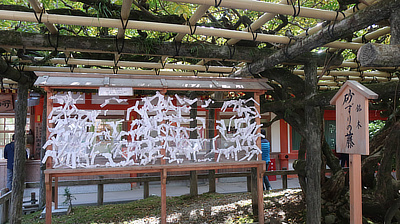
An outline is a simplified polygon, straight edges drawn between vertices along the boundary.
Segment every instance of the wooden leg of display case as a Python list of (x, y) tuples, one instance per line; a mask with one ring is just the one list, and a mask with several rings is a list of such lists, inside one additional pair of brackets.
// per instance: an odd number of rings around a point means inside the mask
[(164, 168), (161, 172), (161, 224), (166, 224), (166, 216), (167, 218), (166, 209), (166, 188), (167, 170), (165, 169)]
[(54, 180), (54, 208), (57, 209), (58, 209), (58, 177), (55, 177)]
[[(265, 168), (262, 167), (264, 166), (259, 165), (257, 169), (257, 184), (258, 210), (258, 223), (260, 224), (264, 224), (264, 210), (263, 191), (263, 175)], [(265, 167), (265, 164), (264, 165)]]
[(52, 220), (52, 184), (51, 178), (49, 174), (46, 174), (45, 176), (46, 194), (46, 217), (45, 215), (46, 220), (46, 224), (51, 224)]

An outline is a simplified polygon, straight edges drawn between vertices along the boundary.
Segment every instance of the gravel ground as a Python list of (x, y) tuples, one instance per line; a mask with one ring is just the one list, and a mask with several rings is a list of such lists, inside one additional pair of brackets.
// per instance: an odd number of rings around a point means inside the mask
[[(205, 200), (200, 200), (196, 198), (189, 199), (185, 205), (167, 205), (167, 223), (197, 223), (195, 224), (203, 223), (207, 224), (212, 223), (253, 223), (252, 215), (251, 198), (251, 193), (237, 193), (233, 194), (219, 195), (215, 197), (211, 196)], [(289, 190), (279, 191), (264, 192), (264, 207), (265, 223), (303, 223), (304, 205), (301, 189), (287, 189)], [(123, 222), (129, 224), (160, 223), (160, 217), (146, 217), (142, 219), (134, 220), (127, 222)]]

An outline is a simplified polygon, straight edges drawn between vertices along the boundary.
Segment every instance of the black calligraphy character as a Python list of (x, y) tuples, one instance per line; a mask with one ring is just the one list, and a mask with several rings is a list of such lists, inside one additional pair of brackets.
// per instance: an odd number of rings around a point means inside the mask
[(349, 89), (349, 93), (345, 94), (344, 96), (344, 100), (342, 105), (344, 105), (346, 103), (350, 103), (352, 100), (352, 98), (355, 94), (350, 90), (352, 89)]
[(353, 138), (352, 127), (353, 126), (349, 125), (347, 126), (347, 130), (349, 130), (349, 132), (345, 135), (346, 139), (346, 144), (347, 148), (351, 148), (356, 144), (353, 142)]
[(362, 126), (360, 121), (358, 119), (357, 126), (356, 125), (357, 129), (360, 129)]
[(362, 111), (362, 108), (360, 104), (357, 104), (356, 107), (356, 112), (358, 112)]
[(348, 113), (350, 116), (351, 112), (352, 105), (349, 105), (344, 108), (348, 110)]
[(349, 105), (345, 107), (346, 110), (347, 108), (349, 116), (347, 117), (347, 121), (348, 121), (350, 125), (351, 121), (351, 111), (352, 105)]

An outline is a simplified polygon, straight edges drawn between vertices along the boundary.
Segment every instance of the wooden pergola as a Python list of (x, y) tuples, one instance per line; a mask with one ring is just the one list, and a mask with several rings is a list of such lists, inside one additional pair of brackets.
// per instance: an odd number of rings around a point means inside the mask
[[(44, 40), (47, 36), (18, 37), (13, 44), (0, 41), (0, 47), (7, 49), (28, 49), (46, 51), (56, 50), (64, 53), (65, 57), (61, 58), (52, 58), (48, 61), (53, 66), (42, 66), (32, 65), (25, 59), (18, 59), (19, 63), (26, 64), (20, 68), (24, 71), (32, 71), (90, 73), (141, 75), (181, 76), (199, 76), (214, 77), (244, 75), (250, 77), (254, 74), (245, 65), (251, 61), (244, 57), (239, 58), (233, 57), (235, 44), (241, 40), (272, 43), (278, 46), (286, 46), (293, 45), (296, 41), (322, 31), (327, 26), (320, 23), (307, 29), (295, 37), (257, 33), (253, 32), (275, 18), (278, 14), (332, 21), (332, 30), (336, 23), (367, 7), (367, 5), (361, 3), (354, 7), (340, 13), (333, 11), (290, 5), (288, 1), (283, 0), (278, 3), (273, 3), (249, 0), (224, 0), (220, 1), (208, 0), (169, 0), (173, 2), (188, 3), (198, 5), (197, 10), (187, 20), (186, 24), (177, 24), (141, 21), (136, 21), (129, 19), (130, 12), (132, 8), (133, 0), (124, 0), (121, 6), (121, 14), (120, 19), (96, 18), (69, 15), (47, 14), (39, 1), (35, 0), (29, 0), (34, 13), (18, 11), (0, 10), (0, 19), (33, 23), (42, 22), (50, 32), (48, 40)], [(178, 33), (174, 39), (176, 48), (186, 35), (197, 35), (201, 37), (209, 37), (226, 38), (226, 48), (220, 50), (229, 52), (222, 52), (220, 56), (188, 56), (198, 60), (197, 64), (185, 63), (174, 63), (169, 59), (179, 57), (189, 57), (183, 52), (181, 56), (177, 51), (172, 50), (170, 54), (163, 54), (153, 53), (161, 58), (159, 62), (127, 61), (119, 60), (123, 54), (144, 54), (139, 52), (136, 53), (128, 50), (125, 31), (129, 29), (153, 31), (168, 33)], [(375, 67), (364, 67), (355, 59), (335, 66), (321, 69), (318, 87), (322, 90), (340, 87), (345, 80), (384, 82), (398, 80), (397, 76), (392, 73), (398, 69), (393, 67), (384, 68), (385, 72), (375, 72)], [(118, 49), (118, 42), (116, 49), (114, 41), (102, 43), (108, 45), (102, 48), (68, 45), (60, 34), (55, 24), (95, 27), (107, 27), (113, 29), (117, 29), (116, 40), (125, 43), (125, 48)], [(260, 17), (246, 28), (239, 31), (218, 28), (195, 26), (212, 7), (223, 7), (247, 10), (263, 13)], [(349, 42), (335, 41), (323, 45), (331, 53), (341, 49), (347, 49), (358, 50), (367, 41), (375, 39), (390, 33), (390, 27), (387, 26), (353, 39)], [(75, 59), (70, 54), (77, 51), (95, 53), (111, 53), (115, 54), (114, 60)], [(206, 64), (211, 60), (218, 61), (232, 61), (233, 66), (210, 66)], [(294, 70), (295, 74), (303, 78), (301, 70)], [(366, 0), (366, 4), (373, 5), (377, 0)], [(293, 64), (290, 59), (283, 63)], [(37, 57), (32, 60), (42, 60), (43, 58)], [(10, 60), (18, 60), (15, 56)], [(304, 62), (294, 62), (301, 65)]]

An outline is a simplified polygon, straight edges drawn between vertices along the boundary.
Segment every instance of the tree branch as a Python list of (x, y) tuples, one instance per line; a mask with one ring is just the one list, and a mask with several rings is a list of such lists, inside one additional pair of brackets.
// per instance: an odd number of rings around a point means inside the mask
[[(287, 61), (311, 50), (351, 34), (354, 32), (380, 21), (384, 19), (388, 19), (392, 10), (399, 10), (400, 4), (400, 0), (381, 0), (375, 4), (357, 12), (354, 14), (332, 25), (326, 27), (316, 33), (296, 42), (292, 45), (264, 58), (252, 63), (251, 70), (253, 74), (257, 74), (280, 63)], [(238, 77), (251, 75), (247, 65), (241, 69), (235, 72), (232, 76)]]

